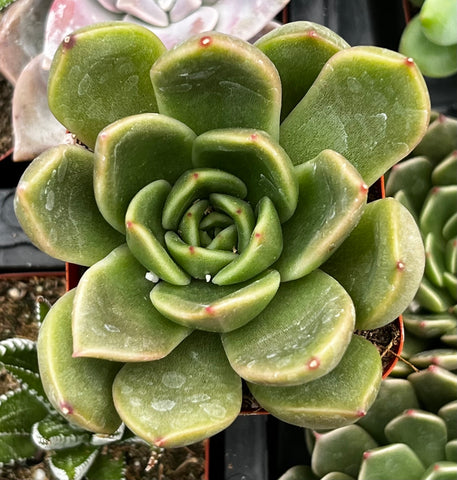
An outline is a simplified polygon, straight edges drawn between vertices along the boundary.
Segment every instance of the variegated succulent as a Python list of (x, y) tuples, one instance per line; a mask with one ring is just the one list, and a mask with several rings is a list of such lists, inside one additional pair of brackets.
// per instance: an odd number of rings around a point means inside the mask
[(76, 424), (96, 432), (113, 433), (123, 421), (136, 434), (158, 446), (180, 446), (209, 436), (228, 426), (240, 412), (243, 378), (259, 404), (277, 417), (299, 425), (328, 429), (357, 421), (373, 402), (381, 381), (381, 358), (372, 343), (353, 333), (355, 329), (373, 329), (393, 321), (413, 299), (423, 273), (424, 255), (420, 233), (409, 211), (393, 198), (366, 203), (368, 187), (419, 142), (429, 122), (429, 99), (422, 77), (411, 58), (377, 47), (352, 47), (326, 27), (306, 22), (288, 24), (261, 38), (254, 46), (238, 38), (215, 32), (200, 34), (168, 51), (153, 33), (139, 26), (122, 22), (89, 26), (67, 36), (54, 57), (48, 89), (52, 113), (85, 145), (62, 145), (44, 152), (26, 170), (17, 188), (15, 207), (21, 225), (36, 245), (57, 258), (89, 267), (76, 287), (54, 305), (41, 328), (38, 346), (40, 371), (47, 393), (55, 408)]

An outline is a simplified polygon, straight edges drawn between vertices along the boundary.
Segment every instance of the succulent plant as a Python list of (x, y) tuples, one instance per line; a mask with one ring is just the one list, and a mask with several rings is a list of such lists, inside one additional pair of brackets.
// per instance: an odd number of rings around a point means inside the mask
[(294, 466), (281, 476), (279, 480), (373, 480), (377, 479), (416, 480), (444, 480), (456, 478), (457, 469), (457, 376), (441, 367), (432, 366), (427, 369), (410, 374), (407, 379), (388, 378), (383, 381), (378, 395), (369, 413), (355, 424), (320, 433), (307, 431), (308, 447), (311, 453), (311, 465)]
[(400, 39), (399, 51), (405, 55), (414, 59), (424, 75), (438, 78), (447, 77), (457, 72), (457, 24), (455, 20), (457, 16), (457, 0), (426, 0), (422, 2), (416, 2), (421, 9), (408, 23)]
[(306, 22), (290, 23), (261, 38), (254, 46), (240, 39), (216, 32), (201, 34), (167, 51), (154, 34), (139, 26), (118, 22), (86, 27), (66, 37), (53, 60), (48, 88), (50, 107), (57, 118), (85, 145), (62, 145), (46, 151), (29, 166), (18, 184), (15, 205), (17, 218), (34, 243), (50, 255), (88, 267), (77, 287), (54, 304), (40, 331), (38, 350), (41, 376), (50, 402), (66, 417), (87, 430), (110, 434), (124, 422), (133, 432), (156, 446), (181, 446), (209, 436), (228, 426), (240, 412), (243, 377), (259, 404), (280, 419), (303, 426), (328, 429), (357, 421), (373, 402), (381, 381), (381, 360), (375, 345), (352, 332), (356, 329), (373, 329), (393, 321), (411, 301), (422, 277), (424, 256), (419, 230), (407, 209), (394, 199), (382, 199), (366, 204), (368, 187), (418, 143), (428, 125), (429, 101), (423, 78), (413, 62), (399, 54), (374, 47), (351, 47), (326, 27)]
[[(435, 364), (450, 370), (457, 370), (457, 172), (457, 119), (434, 114), (429, 127), (422, 141), (412, 152), (410, 157), (396, 165), (390, 173), (386, 185), (386, 193), (393, 196), (410, 210), (419, 225), (424, 241), (426, 253), (426, 264), (424, 276), (416, 297), (403, 316), (406, 333), (402, 357), (419, 370), (431, 364)], [(412, 367), (403, 362), (399, 362), (392, 373), (400, 377), (412, 372)]]

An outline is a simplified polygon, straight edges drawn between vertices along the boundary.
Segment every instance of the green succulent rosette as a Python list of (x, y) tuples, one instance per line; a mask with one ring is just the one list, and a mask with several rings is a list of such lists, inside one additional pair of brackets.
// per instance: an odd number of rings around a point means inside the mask
[(457, 371), (457, 119), (434, 112), (431, 122), (424, 137), (408, 158), (396, 165), (389, 174), (386, 191), (410, 210), (419, 226), (425, 246), (426, 260), (424, 275), (414, 300), (403, 314), (405, 329), (407, 333), (402, 357), (408, 360), (410, 365), (399, 361), (393, 373), (398, 376), (408, 375), (415, 368), (422, 369), (432, 364), (438, 365), (452, 371)]
[(399, 54), (374, 47), (351, 47), (327, 28), (304, 21), (283, 26), (252, 45), (231, 36), (213, 32), (196, 36), (167, 52), (153, 33), (125, 22), (93, 25), (67, 36), (56, 53), (49, 76), (49, 104), (55, 116), (85, 145), (60, 145), (45, 152), (29, 166), (18, 185), (15, 206), (18, 220), (36, 245), (52, 256), (88, 267), (77, 286), (54, 305), (41, 328), (38, 349), (41, 377), (52, 404), (70, 420), (94, 432), (113, 433), (122, 421), (135, 433), (158, 446), (179, 446), (205, 438), (227, 427), (240, 412), (243, 378), (260, 405), (281, 419), (305, 426), (328, 428), (355, 422), (372, 404), (381, 380), (381, 359), (374, 345), (353, 333), (355, 329), (373, 329), (393, 321), (411, 301), (422, 278), (424, 255), (420, 234), (410, 212), (393, 198), (366, 203), (368, 187), (418, 143), (429, 121), (429, 98), (417, 66)]

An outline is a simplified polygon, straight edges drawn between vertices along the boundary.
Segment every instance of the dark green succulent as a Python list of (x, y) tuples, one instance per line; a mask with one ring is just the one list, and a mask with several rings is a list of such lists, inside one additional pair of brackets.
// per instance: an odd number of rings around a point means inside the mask
[(381, 360), (376, 348), (353, 329), (374, 329), (393, 321), (411, 301), (422, 277), (424, 258), (421, 236), (410, 213), (395, 199), (381, 199), (366, 205), (368, 187), (419, 143), (429, 120), (429, 99), (421, 73), (412, 61), (397, 53), (374, 47), (350, 47), (338, 35), (319, 25), (301, 21), (278, 28), (252, 45), (231, 36), (213, 32), (199, 35), (168, 51), (150, 31), (124, 22), (93, 25), (67, 36), (56, 53), (49, 76), (49, 104), (55, 116), (85, 145), (61, 145), (45, 152), (30, 165), (17, 187), (16, 214), (27, 235), (44, 251), (63, 260), (89, 266), (78, 285), (54, 305), (41, 328), (38, 347), (41, 376), (52, 405), (65, 416), (85, 429), (110, 434), (123, 422), (138, 435), (158, 446), (184, 445), (212, 435), (230, 424), (240, 411), (244, 378), (257, 402), (275, 416), (299, 425), (326, 429), (357, 421), (373, 402), (381, 381)]

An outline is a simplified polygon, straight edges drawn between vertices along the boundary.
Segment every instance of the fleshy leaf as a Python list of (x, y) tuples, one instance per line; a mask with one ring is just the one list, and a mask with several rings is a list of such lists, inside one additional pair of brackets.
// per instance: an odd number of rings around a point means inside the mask
[(409, 446), (413, 450), (425, 466), (445, 459), (445, 445), (447, 442), (447, 432), (445, 423), (441, 418), (428, 412), (409, 408), (405, 413), (391, 420), (385, 427), (385, 433), (387, 438), (390, 443), (403, 443)]
[(310, 466), (306, 465), (295, 465), (289, 468), (278, 480), (320, 480), (312, 471)]
[(454, 462), (445, 461), (441, 461), (433, 464), (428, 467), (421, 478), (421, 480), (454, 480), (457, 475), (457, 464)]
[(433, 171), (432, 176), (432, 181), (434, 185), (451, 185), (456, 183), (457, 173), (457, 150), (454, 150), (449, 156), (445, 158), (437, 165)]
[(56, 451), (49, 459), (49, 466), (51, 471), (57, 480), (82, 480), (85, 475), (94, 461), (98, 453), (97, 447), (96, 447), (85, 444), (73, 448)]
[(272, 201), (267, 197), (263, 197), (259, 202), (257, 206), (257, 219), (255, 227), (250, 237), (249, 243), (239, 256), (226, 266), (220, 270), (212, 280), (212, 282), (218, 285), (227, 285), (248, 280), (252, 278), (263, 271), (274, 263), (280, 255), (283, 247), (282, 233), (279, 218)]
[(197, 167), (219, 168), (238, 176), (247, 186), (248, 194), (247, 198), (254, 207), (263, 196), (268, 196), (273, 202), (277, 210), (282, 223), (293, 215), (297, 203), (298, 193), (297, 182), (291, 161), (282, 147), (273, 140), (264, 132), (252, 130), (238, 129), (220, 129), (202, 134), (195, 140), (193, 150), (193, 164)]
[(118, 459), (115, 456), (99, 454), (86, 474), (87, 480), (125, 480), (126, 478), (125, 474), (126, 466), (125, 458), (121, 455)]
[(85, 272), (78, 285), (74, 301), (72, 326), (73, 334), (74, 355), (80, 357), (93, 357), (119, 361), (146, 361), (161, 358), (169, 353), (189, 334), (190, 330), (170, 322), (154, 309), (149, 299), (152, 284), (145, 277), (146, 271), (131, 254), (125, 244)]
[(446, 425), (448, 434), (448, 440), (453, 440), (457, 439), (457, 399), (445, 405), (439, 409), (438, 414), (444, 421)]
[(326, 374), (336, 366), (342, 357), (351, 339), (354, 326), (354, 309), (351, 299), (340, 285), (333, 278), (318, 270), (302, 279), (282, 285), (268, 307), (260, 313), (256, 319), (243, 327), (222, 336), (223, 345), (233, 369), (243, 378), (249, 381), (264, 385), (298, 385)]
[(274, 138), (278, 139), (281, 98), (281, 87), (279, 75), (270, 60), (257, 48), (238, 38), (215, 32), (195, 36), (162, 55), (151, 69), (151, 77), (160, 113), (171, 116), (183, 122), (199, 134), (212, 129), (237, 127), (264, 130)]
[(432, 314), (415, 314), (408, 312), (404, 312), (403, 317), (404, 324), (409, 332), (416, 336), (423, 338), (431, 338), (438, 337), (446, 333), (451, 331), (457, 327), (457, 320), (455, 316), (447, 312)]
[(93, 154), (81, 147), (72, 145), (61, 145), (48, 150), (35, 159), (20, 179), (16, 192), (15, 203), (15, 213), (22, 227), (33, 243), (46, 253), (61, 260), (87, 266), (99, 260), (124, 241), (123, 237), (108, 224), (100, 214), (96, 204), (93, 189)]
[[(341, 50), (328, 61), (306, 95), (281, 125), (281, 143), (295, 165), (311, 160), (325, 149), (332, 149), (341, 154), (355, 166), (367, 184), (371, 185), (393, 165), (410, 152), (422, 137), (428, 125), (430, 104), (425, 82), (416, 66), (400, 54), (375, 47), (355, 47)], [(408, 112), (406, 123), (404, 113)]]
[(48, 398), (56, 410), (73, 423), (88, 430), (104, 433), (112, 433), (118, 428), (121, 422), (114, 408), (111, 392), (111, 386), (115, 375), (121, 366), (117, 363), (91, 358), (73, 358), (73, 346), (71, 330), (71, 313), (75, 290), (71, 290), (58, 300), (48, 314), (40, 330), (37, 345), (39, 365), (42, 382)]
[(192, 145), (195, 135), (187, 126), (176, 120), (162, 115), (147, 114), (133, 115), (115, 122), (102, 130), (98, 136), (95, 147), (94, 180), (94, 188), (98, 206), (106, 220), (115, 228), (121, 232), (125, 232), (125, 225), (124, 218), (130, 201), (141, 188), (156, 180), (165, 180), (173, 184), (183, 172), (191, 168), (191, 157)]
[(407, 445), (400, 443), (389, 444), (389, 445), (376, 448), (365, 452), (363, 461), (358, 476), (358, 480), (377, 480), (383, 478), (389, 478), (395, 471), (395, 480), (410, 480), (414, 478), (420, 479), (425, 470), (423, 465), (417, 456)]
[(423, 32), (431, 42), (441, 45), (448, 45), (457, 44), (457, 25), (455, 20), (457, 17), (457, 3), (453, 0), (426, 0), (421, 8), (419, 16)]
[(151, 292), (151, 301), (158, 311), (168, 318), (180, 324), (193, 328), (216, 332), (225, 332), (233, 330), (242, 326), (257, 316), (268, 304), (274, 296), (279, 286), (280, 278), (277, 271), (268, 271), (244, 283), (227, 286), (217, 286), (209, 282), (198, 281), (194, 280), (185, 288), (178, 287), (161, 281)]
[(457, 44), (445, 46), (431, 42), (424, 33), (421, 23), (419, 15), (416, 15), (407, 25), (400, 39), (399, 50), (402, 54), (413, 58), (424, 75), (438, 78), (447, 77), (457, 72)]
[(74, 447), (82, 443), (87, 443), (91, 437), (90, 433), (71, 424), (59, 415), (54, 414), (46, 417), (34, 424), (32, 428), (32, 439), (37, 446), (44, 450), (50, 450)]
[(84, 27), (66, 36), (57, 50), (51, 67), (48, 88), (48, 100), (51, 111), (64, 126), (86, 145), (93, 149), (98, 133), (108, 124), (130, 115), (157, 111), (157, 104), (149, 76), (150, 67), (165, 50), (161, 40), (146, 28), (124, 22), (105, 22)]
[(178, 231), (183, 241), (189, 245), (200, 246), (201, 242), (200, 235), (200, 224), (208, 208), (209, 204), (208, 200), (198, 200), (190, 206), (181, 219), (178, 227)]
[(326, 429), (339, 427), (353, 423), (363, 416), (375, 400), (381, 381), (382, 369), (380, 357), (376, 347), (364, 338), (354, 335), (345, 354), (339, 364), (329, 373), (313, 381), (301, 385), (289, 387), (274, 387), (258, 385), (249, 382), (249, 388), (260, 405), (273, 415), (283, 421), (296, 425), (316, 429)]
[(424, 244), (426, 257), (425, 270), (425, 275), (435, 286), (442, 287), (443, 285), (443, 275), (445, 271), (445, 263), (443, 246), (439, 240), (433, 232), (426, 234)]
[(414, 300), (422, 307), (435, 313), (444, 313), (448, 311), (449, 307), (451, 307), (453, 303), (452, 298), (446, 291), (434, 285), (425, 277), (424, 277), (421, 282)]
[(298, 21), (283, 25), (273, 30), (259, 39), (254, 45), (265, 53), (274, 64), (280, 75), (282, 87), (282, 106), (281, 119), (283, 120), (304, 96), (329, 58), (342, 49), (350, 47), (345, 41), (330, 29), (315, 23), (303, 21)]
[(393, 166), (389, 174), (386, 184), (386, 195), (391, 196), (401, 190), (405, 193), (411, 203), (414, 212), (418, 217), (423, 203), (431, 187), (431, 175), (433, 167), (431, 163), (426, 157), (418, 156), (399, 163)]
[(375, 448), (379, 445), (375, 441), (364, 429), (357, 425), (347, 425), (347, 426), (327, 432), (317, 434), (314, 447), (312, 454), (312, 470), (322, 477), (333, 471), (338, 471), (344, 473), (353, 477), (357, 477), (364, 451)]
[(413, 387), (411, 383), (404, 379), (396, 379), (389, 377), (382, 381), (379, 392), (375, 401), (365, 416), (358, 421), (358, 425), (364, 428), (380, 445), (388, 443), (384, 430), (384, 426), (391, 420), (402, 413), (409, 408), (419, 408), (419, 403)]
[(142, 188), (130, 202), (125, 218), (127, 243), (130, 250), (138, 261), (147, 269), (162, 279), (176, 285), (187, 285), (190, 279), (172, 259), (165, 248), (164, 231), (162, 224), (162, 212), (164, 203), (172, 187), (164, 180), (157, 180)]
[(172, 230), (176, 230), (180, 220), (186, 211), (195, 200), (207, 197), (211, 193), (216, 192), (226, 194), (240, 198), (244, 198), (247, 193), (246, 185), (242, 181), (232, 174), (216, 169), (204, 169), (186, 171), (175, 183), (165, 203), (163, 211), (162, 224), (165, 229)]
[(283, 225), (283, 234), (284, 248), (281, 256), (274, 266), (281, 273), (281, 281), (294, 280), (308, 274), (327, 260), (349, 234), (361, 217), (366, 203), (368, 188), (354, 167), (339, 154), (330, 150), (326, 150), (311, 161), (296, 167), (296, 173), (299, 183), (299, 199), (296, 212), (292, 218)]
[(408, 380), (412, 383), (418, 398), (427, 410), (433, 412), (437, 412), (441, 407), (457, 398), (457, 375), (447, 370), (437, 366), (432, 365), (425, 370), (418, 371), (413, 373), (408, 376)]
[(203, 247), (196, 247), (189, 245), (182, 241), (175, 232), (169, 231), (165, 235), (165, 240), (168, 250), (177, 263), (188, 273), (193, 277), (201, 280), (210, 278), (218, 273), (225, 266), (237, 258), (237, 254), (231, 251), (211, 249), (207, 249)]
[(457, 202), (457, 185), (450, 185), (448, 186), (442, 186), (433, 188), (425, 201), (420, 217), (420, 227), (421, 231), (424, 236), (431, 232), (435, 234), (436, 238), (440, 240), (443, 238), (442, 233), (444, 226), (449, 218), (455, 213)]
[(420, 232), (413, 218), (406, 208), (392, 198), (386, 198), (368, 204), (359, 223), (342, 245), (321, 268), (338, 280), (352, 297), (356, 310), (356, 327), (360, 329), (370, 329), (382, 326), (392, 321), (405, 310), (412, 300), (420, 284), (424, 270), (425, 258)]
[(114, 381), (113, 394), (116, 407), (127, 426), (135, 433), (155, 445), (165, 447), (174, 447), (186, 445), (208, 437), (222, 430), (234, 421), (240, 410), (241, 404), (241, 380), (230, 367), (223, 350), (218, 335), (210, 333), (196, 331), (164, 359), (151, 362), (128, 364), (123, 367)]

